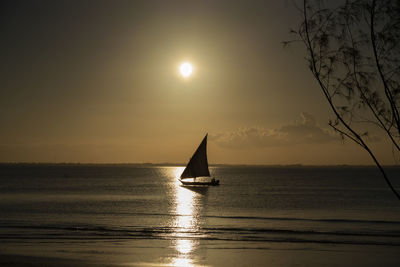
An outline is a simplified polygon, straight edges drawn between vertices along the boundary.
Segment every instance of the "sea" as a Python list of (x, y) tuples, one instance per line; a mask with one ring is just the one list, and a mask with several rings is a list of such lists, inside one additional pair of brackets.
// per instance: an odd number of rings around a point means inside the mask
[[(220, 181), (220, 186), (202, 187), (183, 187), (178, 180), (184, 166), (168, 166), (145, 164), (0, 164), (0, 255), (18, 255), (83, 260), (89, 262), (122, 266), (400, 266), (400, 202), (389, 189), (378, 170), (372, 166), (234, 166), (222, 165), (210, 167), (211, 175)], [(400, 167), (385, 167), (396, 189), (400, 190)]]

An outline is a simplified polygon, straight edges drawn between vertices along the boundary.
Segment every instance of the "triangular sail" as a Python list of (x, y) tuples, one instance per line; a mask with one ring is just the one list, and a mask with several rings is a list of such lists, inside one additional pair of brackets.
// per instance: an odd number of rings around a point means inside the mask
[(210, 175), (208, 167), (207, 155), (206, 150), (207, 141), (207, 137), (208, 133), (206, 135), (201, 143), (191, 158), (189, 162), (180, 177), (182, 179), (186, 178), (205, 177), (209, 177)]

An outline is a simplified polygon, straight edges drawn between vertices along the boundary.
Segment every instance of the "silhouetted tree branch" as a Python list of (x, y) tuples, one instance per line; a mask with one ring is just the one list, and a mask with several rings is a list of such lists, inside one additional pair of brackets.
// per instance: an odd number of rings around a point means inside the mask
[[(400, 153), (400, 111), (400, 1), (382, 0), (347, 0), (335, 7), (325, 8), (322, 0), (304, 0), (301, 9), (302, 21), (298, 29), (290, 31), (296, 35), (296, 39), (305, 45), (308, 65), (335, 116), (335, 122), (329, 122), (330, 126), (344, 138), (348, 138), (357, 144), (367, 152), (380, 171), (387, 184), (400, 201), (400, 196), (391, 183), (385, 171), (367, 142), (367, 131), (360, 127), (360, 122), (364, 122), (383, 131), (397, 153)], [(292, 42), (283, 42), (285, 46)]]

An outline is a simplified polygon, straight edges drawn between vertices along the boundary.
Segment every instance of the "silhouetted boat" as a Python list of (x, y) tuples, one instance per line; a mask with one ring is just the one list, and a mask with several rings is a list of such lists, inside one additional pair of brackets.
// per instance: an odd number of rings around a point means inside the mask
[[(186, 167), (182, 173), (179, 180), (183, 185), (190, 186), (202, 185), (203, 186), (214, 186), (219, 185), (219, 181), (213, 178), (210, 180), (206, 180), (196, 181), (196, 178), (201, 177), (210, 177), (210, 174), (208, 166), (207, 156), (206, 149), (207, 143), (207, 139), (208, 133), (206, 135), (201, 143), (189, 161)], [(188, 181), (184, 179), (193, 179)]]

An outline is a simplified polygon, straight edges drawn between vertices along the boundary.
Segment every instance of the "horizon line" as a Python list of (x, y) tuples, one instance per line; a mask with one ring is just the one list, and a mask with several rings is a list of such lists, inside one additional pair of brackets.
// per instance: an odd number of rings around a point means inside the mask
[[(0, 162), (0, 165), (130, 165), (153, 166), (186, 166), (188, 163), (166, 162), (153, 163), (151, 162), (122, 162), (118, 163), (104, 162), (26, 162), (23, 161), (19, 162)], [(370, 164), (304, 164), (300, 163), (286, 164), (267, 164), (237, 163), (209, 163), (209, 166), (234, 166), (265, 167), (326, 167), (376, 167), (376, 165)], [(388, 167), (400, 167), (400, 165), (382, 165)]]

